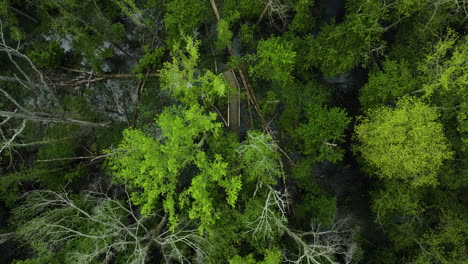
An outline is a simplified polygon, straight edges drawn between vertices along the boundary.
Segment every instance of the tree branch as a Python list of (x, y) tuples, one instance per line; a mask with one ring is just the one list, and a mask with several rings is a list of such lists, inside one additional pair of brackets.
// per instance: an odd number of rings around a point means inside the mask
[(74, 124), (82, 126), (93, 127), (101, 127), (108, 128), (112, 126), (110, 123), (96, 123), (78, 120), (70, 118), (62, 117), (64, 118), (54, 117), (44, 117), (39, 115), (33, 114), (32, 115), (28, 114), (24, 114), (12, 112), (4, 111), (0, 111), (0, 116), (7, 117), (16, 118), (33, 121), (37, 122), (56, 123), (63, 123)]

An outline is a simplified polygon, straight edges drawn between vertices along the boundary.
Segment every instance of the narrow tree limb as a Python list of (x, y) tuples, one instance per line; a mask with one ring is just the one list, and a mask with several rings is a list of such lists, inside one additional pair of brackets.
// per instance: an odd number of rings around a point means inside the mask
[(66, 138), (54, 140), (48, 140), (32, 142), (28, 143), (24, 143), (12, 144), (9, 146), (14, 147), (28, 147), (40, 145), (50, 144), (60, 142), (72, 140), (77, 138), (76, 137), (72, 137), (70, 138)]
[[(15, 82), (20, 84), (25, 85), (36, 88), (47, 88), (47, 87), (41, 84), (36, 83), (23, 80), (19, 80), (21, 79), (5, 76), (0, 76), (0, 81), (4, 81)], [(29, 89), (31, 89), (30, 87)]]
[(218, 22), (222, 21), (221, 20), (221, 18), (218, 11), (216, 4), (214, 0), (210, 0), (210, 2), (212, 6), (213, 10)]
[(49, 162), (62, 161), (73, 160), (77, 160), (88, 159), (92, 161), (110, 156), (109, 154), (104, 154), (106, 155), (94, 156), (85, 156), (73, 157), (59, 158), (47, 159), (41, 160), (37, 160), (37, 162)]
[(10, 96), (8, 92), (7, 92), (1, 88), (0, 87), (0, 92), (1, 92), (15, 105), (22, 111), (27, 113), (29, 114), (31, 113), (27, 110), (17, 102), (14, 98)]
[(398, 19), (398, 20), (386, 27), (385, 27), (383, 31), (386, 32), (393, 28), (394, 27), (398, 25), (403, 21), (409, 17), (415, 12), (413, 10), (413, 12), (406, 16), (404, 16)]
[(155, 230), (155, 235), (158, 236), (160, 235), (162, 229), (167, 221), (168, 215), (166, 212), (162, 219), (158, 225)]
[(18, 9), (12, 6), (8, 6), (8, 8), (21, 15), (27, 18), (33, 22), (37, 24), (39, 23), (39, 20), (33, 17)]
[[(222, 119), (225, 125), (228, 126), (229, 126), (229, 123), (228, 122), (224, 117), (220, 111), (216, 106), (213, 106), (213, 107), (218, 114)], [(228, 119), (229, 117), (229, 110), (228, 112)]]
[(256, 25), (259, 25), (266, 13), (271, 3), (269, 0), (268, 2), (265, 6), (265, 7), (262, 12), (256, 23)]
[[(83, 84), (99, 82), (104, 80), (113, 79), (127, 79), (138, 78), (137, 74), (110, 74), (106, 75), (98, 74), (93, 74), (98, 77), (93, 79), (73, 80), (72, 80), (68, 82), (56, 83), (52, 83), (52, 85), (59, 87), (71, 87), (78, 86)], [(146, 76), (151, 77), (159, 76), (159, 74), (155, 73), (157, 74), (149, 74)]]
[(78, 120), (70, 118), (62, 117), (64, 118), (56, 117), (46, 117), (35, 115), (26, 114), (4, 111), (0, 111), (0, 116), (7, 117), (16, 118), (33, 121), (38, 122), (62, 123), (76, 124), (77, 125), (89, 127), (102, 127), (106, 128), (111, 127), (111, 124), (107, 123), (96, 123), (85, 121)]
[(138, 83), (137, 90), (137, 103), (136, 103), (134, 115), (132, 123), (132, 127), (135, 127), (137, 123), (137, 120), (139, 115), (141, 103), (141, 96), (143, 92), (150, 70), (148, 69), (147, 71), (144, 79)]
[(26, 126), (26, 120), (23, 120), (21, 127), (17, 130), (13, 136), (6, 142), (5, 143), (0, 150), (0, 153), (2, 153), (4, 149), (10, 147), (10, 145), (16, 138), (17, 137), (22, 133)]
[(16, 232), (11, 232), (9, 233), (4, 233), (0, 234), (0, 245), (12, 239), (16, 236)]

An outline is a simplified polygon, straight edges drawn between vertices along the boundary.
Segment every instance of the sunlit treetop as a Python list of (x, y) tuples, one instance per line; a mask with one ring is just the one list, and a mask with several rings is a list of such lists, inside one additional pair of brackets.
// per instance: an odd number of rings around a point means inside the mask
[(199, 56), (198, 49), (200, 42), (188, 37), (184, 39), (185, 47), (180, 47), (180, 43), (174, 45), (172, 52), (172, 62), (168, 62), (164, 63), (164, 67), (161, 71), (161, 88), (169, 92), (172, 96), (176, 98), (186, 105), (191, 105), (201, 103), (205, 105), (211, 105), (216, 99), (225, 95), (227, 88), (225, 81), (221, 75), (217, 75), (209, 70), (198, 70)]
[(412, 186), (437, 185), (437, 173), (444, 161), (452, 157), (452, 152), (445, 137), (443, 127), (437, 120), (439, 116), (436, 109), (416, 99), (405, 97), (398, 102), (395, 108), (385, 107), (370, 111), (367, 116), (362, 118), (360, 124), (356, 126), (355, 131), (358, 142), (356, 149), (369, 164), (376, 169), (378, 176), (382, 178), (407, 180)]

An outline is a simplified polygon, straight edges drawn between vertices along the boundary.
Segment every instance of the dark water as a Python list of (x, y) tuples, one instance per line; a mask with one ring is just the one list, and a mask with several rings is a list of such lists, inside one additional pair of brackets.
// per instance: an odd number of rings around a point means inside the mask
[(345, 1), (347, 0), (321, 0), (319, 4), (320, 5), (321, 19), (323, 22), (330, 23), (333, 18), (338, 22), (342, 21), (343, 18), (345, 13)]

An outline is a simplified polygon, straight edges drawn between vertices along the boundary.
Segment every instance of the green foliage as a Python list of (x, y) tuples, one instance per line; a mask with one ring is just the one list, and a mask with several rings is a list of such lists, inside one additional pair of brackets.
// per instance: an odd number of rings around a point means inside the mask
[(438, 92), (442, 94), (451, 91), (458, 90), (459, 95), (465, 96), (468, 94), (467, 90), (468, 80), (468, 61), (467, 57), (468, 51), (468, 38), (466, 37), (459, 39), (457, 35), (450, 29), (447, 34), (443, 39), (436, 43), (427, 55), (424, 61), (420, 65), (419, 70), (428, 76), (427, 84), (423, 86), (425, 92), (424, 97), (429, 97)]
[(401, 15), (405, 15), (407, 16), (409, 15), (413, 12), (417, 10), (423, 8), (426, 3), (425, 1), (421, 0), (403, 0), (401, 1), (395, 1), (396, 6), (395, 7), (396, 11), (397, 9), (397, 14)]
[(202, 73), (197, 70), (197, 66), (199, 59), (198, 47), (199, 42), (189, 38), (185, 38), (186, 44), (185, 50), (180, 50), (178, 45), (175, 45), (172, 53), (173, 59), (172, 63), (168, 62), (164, 63), (164, 67), (161, 71), (161, 88), (169, 92), (183, 103), (190, 105), (196, 104), (199, 100), (206, 105), (212, 104), (216, 99), (225, 95), (226, 93), (227, 87), (225, 82), (221, 75), (216, 75), (207, 69)]
[(218, 40), (217, 45), (219, 49), (225, 48), (229, 45), (230, 45), (232, 40), (233, 34), (231, 30), (228, 28), (230, 27), (229, 23), (225, 20), (221, 20), (217, 25), (218, 36)]
[(9, 0), (4, 0), (0, 1), (0, 15), (2, 19), (1, 21), (4, 27), (6, 25), (4, 24), (9, 24), (8, 31), (4, 29), (4, 34), (8, 36), (8, 35), (15, 41), (19, 41), (24, 39), (25, 37), (24, 32), (20, 26), (20, 22), (16, 16), (12, 9), (9, 8), (10, 4), (11, 4)]
[(68, 182), (68, 178), (64, 177), (64, 173), (71, 168), (73, 168), (73, 157), (79, 156), (78, 152), (79, 150), (79, 145), (77, 141), (70, 140), (70, 138), (62, 140), (64, 135), (71, 137), (75, 136), (78, 134), (75, 126), (67, 124), (66, 125), (58, 124), (48, 126), (47, 134), (44, 140), (52, 141), (57, 140), (56, 142), (52, 142), (48, 144), (43, 144), (38, 147), (36, 164), (35, 169), (39, 172), (46, 172), (38, 174), (42, 176), (39, 178), (40, 182), (49, 188), (55, 189)]
[(292, 45), (289, 43), (284, 41), (280, 38), (276, 37), (272, 37), (258, 43), (256, 58), (256, 64), (249, 69), (249, 73), (253, 76), (272, 81), (278, 81), (280, 84), (285, 85), (293, 80), (292, 73), (294, 69), (295, 59), (296, 54), (292, 49)]
[(63, 56), (63, 52), (58, 41), (49, 41), (45, 42), (38, 42), (33, 44), (31, 50), (26, 54), (32, 61), (36, 65), (43, 68), (52, 69), (57, 66), (61, 64), (61, 60)]
[(136, 24), (139, 26), (142, 26), (146, 24), (148, 25), (152, 24), (150, 20), (146, 18), (146, 19), (142, 16), (142, 12), (137, 6), (133, 0), (113, 0), (112, 2), (119, 6), (122, 12), (128, 17)]
[(246, 232), (250, 235), (245, 239), (257, 249), (266, 248), (270, 248), (275, 245), (276, 241), (284, 235), (284, 226), (287, 220), (284, 214), (284, 209), (281, 203), (281, 197), (279, 192), (274, 190), (270, 187), (264, 188), (263, 183), (258, 183), (253, 194), (246, 203), (242, 217), (245, 225)]
[(295, 81), (293, 84), (281, 88), (279, 92), (281, 101), (284, 105), (284, 109), (280, 117), (280, 123), (283, 129), (293, 136), (295, 136), (294, 132), (299, 124), (300, 120), (301, 119), (305, 108), (309, 105), (326, 105), (330, 102), (332, 97), (330, 88), (313, 80), (311, 80), (304, 84)]
[(356, 138), (359, 141), (355, 148), (372, 167), (376, 169), (378, 177), (389, 179), (400, 179), (408, 181), (413, 186), (437, 185), (437, 174), (444, 161), (453, 156), (443, 132), (443, 126), (437, 122), (438, 116), (437, 110), (417, 100), (406, 97), (399, 100), (395, 109), (384, 107), (369, 112), (355, 128)]
[(310, 31), (315, 21), (314, 17), (312, 15), (311, 9), (314, 4), (314, 0), (299, 0), (294, 4), (293, 8), (296, 13), (293, 19), (289, 25), (289, 30), (294, 31), (300, 33), (306, 33)]
[(224, 0), (221, 7), (221, 17), (228, 20), (230, 22), (235, 22), (238, 20), (256, 20), (264, 7), (265, 4), (263, 2), (254, 0)]
[(252, 46), (252, 42), (253, 44), (255, 42), (254, 37), (254, 33), (253, 28), (245, 24), (242, 24), (239, 30), (239, 35), (241, 42), (247, 45)]
[(89, 175), (89, 171), (88, 168), (81, 164), (79, 164), (69, 172), (64, 175), (64, 179), (65, 178), (67, 182), (73, 182), (84, 177), (85, 176)]
[(15, 206), (17, 201), (21, 199), (21, 185), (27, 182), (36, 182), (39, 175), (30, 171), (25, 170), (20, 172), (2, 175), (0, 183), (0, 199), (5, 203), (6, 207), (11, 208)]
[(333, 162), (339, 161), (342, 157), (344, 151), (339, 148), (337, 144), (344, 142), (344, 132), (351, 120), (343, 109), (335, 107), (328, 109), (315, 104), (309, 104), (305, 110), (308, 123), (301, 125), (297, 130), (297, 134), (303, 144), (304, 154), (312, 156), (315, 161), (320, 162), (326, 160)]
[(74, 118), (85, 120), (98, 120), (99, 118), (98, 114), (92, 111), (92, 109), (89, 105), (88, 102), (84, 96), (65, 96), (63, 99), (63, 109), (67, 114), (69, 117)]
[(203, 18), (211, 11), (209, 3), (207, 1), (199, 0), (173, 0), (165, 5), (166, 12), (164, 16), (164, 22), (166, 30), (168, 47), (170, 47), (181, 40), (182, 36), (191, 35), (194, 33), (199, 26)]
[(318, 185), (312, 173), (313, 169), (313, 160), (305, 159), (299, 163), (294, 167), (291, 175), (293, 179), (297, 181), (298, 187), (302, 190), (300, 199), (296, 204), (294, 211), (294, 217), (301, 226), (305, 228), (309, 228), (310, 223), (318, 224), (319, 223), (325, 227), (330, 226), (332, 223), (337, 209), (336, 198), (329, 195)]
[(399, 97), (410, 94), (410, 92), (420, 89), (422, 82), (414, 73), (407, 62), (404, 61), (398, 62), (387, 60), (383, 64), (383, 71), (373, 70), (369, 75), (369, 80), (365, 86), (360, 91), (360, 102), (364, 109), (373, 108), (391, 104), (394, 104)]
[(122, 23), (118, 22), (113, 24), (111, 30), (113, 34), (114, 35), (116, 40), (122, 39), (124, 37), (125, 33), (125, 27)]
[(369, 62), (371, 49), (380, 45), (382, 41), (379, 37), (383, 30), (379, 22), (385, 15), (386, 9), (377, 1), (353, 1), (348, 7), (344, 22), (339, 24), (332, 22), (332, 24), (323, 27), (320, 32), (316, 37), (309, 36), (307, 39), (309, 45), (307, 58), (308, 64), (302, 66), (307, 69), (311, 66), (318, 67), (326, 77), (332, 77), (347, 72), (353, 68), (359, 66), (364, 66)]
[(117, 41), (123, 36), (122, 31), (122, 27), (113, 23), (113, 9), (118, 8), (113, 1), (105, 1), (97, 2), (90, 0), (81, 1), (73, 0), (61, 1), (59, 2), (51, 0), (38, 1), (26, 0), (27, 6), (35, 11), (40, 15), (41, 25), (43, 29), (48, 30), (63, 38), (73, 37), (72, 47), (82, 54), (95, 70), (100, 70), (102, 61), (110, 56), (110, 49), (103, 48), (104, 41)]
[(199, 152), (194, 160), (195, 164), (200, 171), (200, 174), (196, 175), (192, 180), (189, 188), (181, 194), (181, 208), (184, 209), (189, 203), (192, 198), (191, 207), (188, 213), (189, 219), (200, 219), (201, 223), (199, 227), (200, 232), (203, 232), (208, 227), (213, 225), (216, 219), (219, 219), (221, 215), (214, 209), (215, 199), (210, 198), (212, 190), (219, 186), (224, 188), (227, 196), (226, 199), (228, 203), (232, 207), (234, 207), (237, 200), (238, 194), (242, 186), (241, 180), (239, 176), (227, 178), (227, 163), (223, 162), (221, 156), (218, 154), (213, 162), (208, 161), (205, 153)]
[(261, 105), (261, 110), (263, 114), (270, 115), (273, 113), (276, 108), (279, 101), (277, 98), (277, 95), (272, 91), (267, 91), (265, 98), (264, 97), (260, 103)]
[(163, 54), (164, 56), (165, 49), (160, 47), (157, 48), (153, 50), (151, 50), (149, 46), (145, 45), (143, 48), (144, 53), (143, 57), (139, 59), (138, 63), (134, 66), (133, 72), (138, 73), (141, 80), (144, 76), (145, 70), (148, 70), (154, 67), (160, 67), (161, 65), (161, 61)]
[[(199, 106), (194, 105), (188, 109), (167, 109), (157, 118), (156, 122), (160, 130), (159, 140), (151, 137), (138, 130), (125, 130), (124, 138), (115, 154), (110, 160), (110, 168), (115, 172), (116, 178), (134, 188), (132, 195), (132, 201), (141, 206), (143, 214), (151, 214), (161, 202), (164, 209), (169, 215), (169, 219), (173, 228), (178, 222), (178, 208), (188, 208), (188, 218), (197, 219), (201, 221), (200, 229), (201, 233), (220, 216), (215, 207), (219, 199), (217, 189), (221, 188), (225, 190), (227, 203), (234, 207), (241, 184), (239, 177), (230, 177), (227, 171), (227, 165), (219, 155), (212, 160), (200, 149), (204, 145), (205, 137), (217, 137), (220, 124), (213, 122), (216, 118), (214, 114), (205, 115)], [(182, 187), (187, 188), (181, 195), (178, 190)], [(190, 182), (188, 186), (180, 185), (187, 180)], [(142, 188), (142, 192), (137, 190)]]
[(432, 46), (424, 60), (419, 66), (419, 70), (426, 76), (426, 82), (422, 88), (423, 93), (422, 97), (429, 99), (444, 109), (443, 114), (445, 118), (450, 119), (454, 118), (457, 122), (456, 131), (462, 140), (461, 149), (468, 150), (468, 67), (468, 37), (459, 37), (450, 29), (445, 37)]
[(266, 249), (264, 253), (263, 252), (264, 258), (262, 261), (257, 261), (252, 253), (246, 256), (242, 257), (237, 255), (229, 261), (229, 264), (277, 264), (281, 263), (282, 257), (281, 253), (279, 250), (275, 249)]
[(412, 218), (421, 215), (425, 210), (423, 201), (423, 192), (408, 185), (400, 181), (391, 179), (393, 180), (386, 180), (382, 181), (382, 188), (372, 193), (372, 203), (371, 208), (377, 217), (376, 221), (380, 224), (392, 224), (396, 221), (408, 218)]
[(247, 139), (238, 147), (237, 152), (240, 157), (240, 161), (244, 170), (244, 175), (247, 183), (253, 183), (260, 182), (266, 184), (275, 184), (277, 180), (282, 174), (278, 163), (279, 155), (277, 151), (277, 145), (272, 140), (271, 136), (262, 133), (257, 131), (249, 131), (247, 134)]
[[(63, 123), (29, 121), (23, 131), (17, 130), (23, 119), (0, 117), (0, 146), (19, 133), (1, 154), (0, 211), (0, 251), (9, 253), (0, 262), (27, 263), (134, 263), (161, 262), (184, 263), (277, 264), (283, 262), (447, 263), (466, 263), (467, 256), (468, 116), (468, 42), (465, 33), (467, 5), (464, 1), (381, 0), (347, 0), (343, 6), (311, 0), (172, 0), (168, 1), (150, 0), (0, 0), (0, 13), (3, 37), (1, 46), (0, 82), (0, 108), (5, 112), (35, 116), (93, 121), (102, 119), (88, 99), (103, 96), (101, 111), (118, 112), (108, 128), (83, 128)], [(244, 87), (250, 82), (249, 96), (240, 95), (241, 132), (237, 135), (221, 124), (233, 116), (226, 109), (228, 88), (223, 77), (213, 72), (235, 71)], [(360, 112), (355, 129), (357, 161), (346, 155), (345, 165), (339, 162), (347, 150), (351, 121)], [(103, 177), (126, 186), (111, 186), (107, 193), (82, 192)], [(351, 77), (348, 84), (329, 83), (330, 77), (345, 73)], [(268, 124), (261, 133), (257, 111), (263, 114)], [(127, 87), (140, 83), (133, 93), (119, 86), (123, 77)], [(329, 174), (337, 172), (344, 178), (331, 184)], [(357, 218), (356, 222), (337, 221), (349, 213)], [(52, 93), (59, 103), (49, 106), (46, 101)], [(22, 54), (26, 54), (41, 72), (36, 72)], [(219, 23), (210, 3), (215, 3), (221, 19)], [(225, 56), (229, 44), (238, 56)], [(337, 16), (328, 23), (329, 6)], [(16, 242), (1, 244), (14, 234)], [(364, 174), (377, 175), (377, 179), (363, 179)], [(73, 88), (70, 82), (88, 83)], [(10, 246), (24, 246), (19, 250), (10, 250)], [(65, 188), (69, 193), (53, 192)], [(152, 78), (143, 78), (148, 71)], [(367, 249), (362, 255), (360, 245)]]
[(419, 252), (411, 263), (414, 264), (419, 264), (435, 262), (440, 263), (467, 263), (468, 255), (467, 245), (466, 241), (468, 240), (468, 225), (466, 212), (459, 213), (452, 211), (443, 211), (441, 218), (441, 222), (439, 226), (433, 230), (431, 230), (424, 235), (419, 243), (420, 247), (424, 249)]

